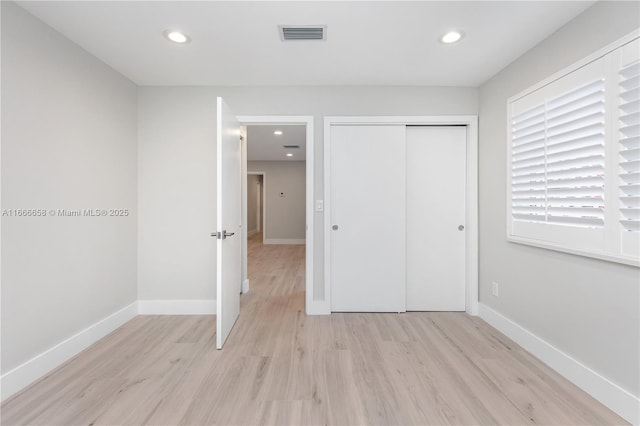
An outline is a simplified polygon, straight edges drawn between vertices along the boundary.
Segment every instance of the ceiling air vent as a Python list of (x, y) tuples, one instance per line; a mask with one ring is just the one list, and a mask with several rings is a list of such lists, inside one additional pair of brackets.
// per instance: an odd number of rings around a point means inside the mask
[(280, 25), (279, 30), (280, 36), (282, 41), (297, 40), (326, 40), (326, 25), (310, 25), (304, 26), (284, 25)]
[(301, 147), (298, 145), (283, 145), (283, 148), (286, 149), (297, 149)]

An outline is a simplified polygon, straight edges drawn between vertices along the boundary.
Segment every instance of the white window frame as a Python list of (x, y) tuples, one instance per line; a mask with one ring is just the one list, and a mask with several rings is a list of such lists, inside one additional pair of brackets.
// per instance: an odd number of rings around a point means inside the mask
[[(556, 73), (523, 91), (509, 98), (506, 103), (507, 111), (506, 139), (507, 143), (506, 170), (507, 179), (506, 192), (506, 231), (508, 241), (578, 255), (639, 267), (640, 267), (640, 258), (619, 253), (619, 245), (615, 243), (610, 225), (602, 249), (594, 250), (566, 244), (514, 234), (513, 230), (512, 205), (511, 199), (512, 193), (511, 171), (512, 153), (511, 130), (512, 109), (511, 105), (515, 102), (576, 71), (598, 60), (628, 44), (640, 38), (640, 30), (637, 30), (601, 49), (578, 62)], [(610, 213), (605, 219), (605, 228), (609, 227), (606, 222), (614, 220), (617, 224), (618, 205), (617, 194), (606, 192), (605, 197), (607, 208)], [(618, 158), (617, 138), (608, 137), (605, 146), (606, 156)], [(618, 179), (612, 176), (618, 176), (617, 167), (617, 160), (616, 167), (606, 168), (605, 176), (610, 176), (605, 181), (615, 179), (615, 187), (618, 187)], [(614, 129), (609, 123), (607, 133), (617, 132), (617, 124)], [(617, 90), (612, 93), (606, 94), (608, 103), (611, 96), (617, 97)], [(617, 123), (617, 111), (607, 111), (607, 114), (616, 114), (615, 122)], [(607, 72), (613, 75), (614, 70), (611, 66)], [(613, 185), (606, 185), (605, 192)], [(615, 75), (617, 76), (618, 70), (616, 66)], [(610, 164), (614, 164), (610, 161), (604, 160)], [(606, 120), (611, 124), (613, 120)], [(614, 209), (616, 217), (612, 215)]]

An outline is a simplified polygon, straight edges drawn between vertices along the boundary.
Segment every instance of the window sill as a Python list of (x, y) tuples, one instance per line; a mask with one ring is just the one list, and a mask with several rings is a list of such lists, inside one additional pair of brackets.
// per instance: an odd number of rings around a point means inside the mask
[(539, 240), (511, 235), (507, 235), (507, 239), (509, 242), (532, 246), (545, 249), (562, 252), (570, 254), (592, 258), (636, 267), (640, 267), (640, 258), (609, 253), (594, 251), (576, 249), (561, 245)]

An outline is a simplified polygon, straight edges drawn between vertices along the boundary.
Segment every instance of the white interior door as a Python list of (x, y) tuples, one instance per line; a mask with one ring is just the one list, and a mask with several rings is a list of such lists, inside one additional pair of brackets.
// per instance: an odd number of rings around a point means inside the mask
[(241, 158), (240, 127), (239, 123), (222, 98), (218, 97), (217, 102), (217, 290), (216, 343), (217, 348), (221, 350), (236, 321), (240, 308), (241, 266)]
[(407, 132), (407, 311), (465, 311), (465, 236), (466, 126), (409, 126)]
[(341, 311), (404, 312), (406, 303), (405, 258), (405, 161), (405, 126), (393, 125), (332, 126), (330, 139), (331, 219), (330, 228), (331, 260), (331, 311)]

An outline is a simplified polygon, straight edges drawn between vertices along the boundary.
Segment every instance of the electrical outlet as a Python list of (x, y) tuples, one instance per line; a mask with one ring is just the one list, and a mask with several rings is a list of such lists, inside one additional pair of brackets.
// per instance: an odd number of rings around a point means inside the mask
[(496, 297), (499, 297), (499, 284), (495, 282), (492, 282), (492, 295)]

